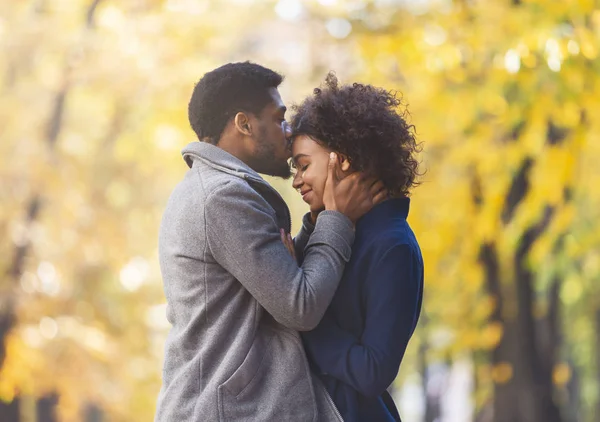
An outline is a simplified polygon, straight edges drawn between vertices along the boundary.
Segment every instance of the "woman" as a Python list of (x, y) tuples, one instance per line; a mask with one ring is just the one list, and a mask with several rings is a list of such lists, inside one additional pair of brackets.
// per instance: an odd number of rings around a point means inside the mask
[[(296, 172), (293, 183), (311, 209), (304, 219), (303, 233), (310, 234), (320, 211), (324, 210), (323, 197), (330, 153), (337, 153), (341, 178), (355, 171), (381, 180), (389, 192), (389, 198), (376, 206), (358, 221), (352, 253), (337, 291), (322, 321), (313, 331), (302, 333), (305, 349), (315, 373), (319, 375), (345, 422), (362, 421), (400, 421), (399, 416), (391, 396), (386, 391), (397, 375), (401, 361), (420, 314), (423, 284), (423, 261), (418, 243), (406, 220), (409, 209), (409, 190), (417, 184), (418, 166), (415, 155), (419, 148), (413, 133), (413, 129), (396, 110), (402, 104), (394, 93), (368, 85), (359, 84), (339, 86), (334, 74), (329, 74), (323, 89), (316, 89), (314, 95), (295, 108), (296, 112), (292, 122), (293, 135), (292, 158)], [(302, 251), (296, 238), (296, 253), (302, 261)], [(284, 241), (292, 249), (289, 238)]]

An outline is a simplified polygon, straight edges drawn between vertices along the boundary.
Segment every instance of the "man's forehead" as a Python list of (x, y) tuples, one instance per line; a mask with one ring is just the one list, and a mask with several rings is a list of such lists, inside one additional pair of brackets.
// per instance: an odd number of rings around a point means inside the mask
[(275, 108), (279, 109), (280, 108), (285, 107), (285, 105), (277, 88), (273, 87), (269, 89), (269, 93), (273, 101)]

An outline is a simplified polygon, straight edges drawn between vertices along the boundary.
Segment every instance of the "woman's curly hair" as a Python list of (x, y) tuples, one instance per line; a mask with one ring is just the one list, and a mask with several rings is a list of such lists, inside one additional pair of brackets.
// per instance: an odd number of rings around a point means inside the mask
[[(382, 181), (392, 197), (407, 196), (411, 188), (418, 185), (419, 163), (415, 156), (421, 149), (415, 138), (415, 128), (404, 120), (408, 113), (405, 105), (395, 92), (357, 83), (339, 86), (337, 78), (331, 71), (327, 76), (323, 87), (315, 89), (313, 95), (294, 107), (295, 114), (292, 120), (293, 137), (306, 135), (327, 148), (347, 156), (353, 169), (375, 177)], [(402, 105), (402, 111), (397, 111)]]

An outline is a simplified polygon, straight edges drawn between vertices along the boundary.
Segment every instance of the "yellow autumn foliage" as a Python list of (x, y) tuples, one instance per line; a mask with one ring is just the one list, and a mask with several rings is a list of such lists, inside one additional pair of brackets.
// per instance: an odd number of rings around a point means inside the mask
[[(515, 286), (517, 260), (522, 257), (533, 276), (534, 318), (547, 318), (552, 283), (558, 279), (566, 361), (555, 364), (552, 378), (559, 389), (578, 379), (587, 395), (580, 405), (590, 421), (600, 382), (595, 376), (595, 315), (600, 311), (600, 61), (600, 8), (595, 1), (522, 0), (519, 5), (497, 0), (483, 2), (340, 0), (335, 1), (149, 0), (97, 1), (5, 1), (0, 6), (0, 226), (5, 242), (0, 243), (0, 312), (8, 299), (15, 304), (17, 323), (6, 339), (6, 357), (0, 370), (0, 400), (37, 398), (56, 391), (61, 421), (80, 421), (81, 409), (91, 403), (103, 409), (109, 421), (151, 420), (159, 387), (163, 343), (167, 328), (156, 247), (158, 226), (167, 195), (186, 170), (178, 151), (194, 138), (187, 122), (186, 105), (193, 85), (203, 73), (223, 63), (249, 59), (281, 71), (288, 76), (280, 91), (289, 105), (306, 97), (332, 68), (343, 82), (361, 81), (399, 91), (408, 104), (411, 121), (424, 148), (420, 157), (425, 174), (412, 196), (410, 222), (421, 244), (426, 266), (426, 286), (423, 319), (407, 352), (398, 381), (421, 369), (420, 346), (427, 345), (426, 360), (473, 356), (478, 389), (474, 394), (479, 410), (492, 399), (494, 383), (509, 384), (518, 374), (510, 361), (490, 363), (489, 355), (515, 326), (491, 320), (497, 308), (510, 324), (518, 314)], [(493, 296), (481, 259), (481, 246), (494, 243), (503, 302)], [(296, 230), (306, 207), (287, 181), (269, 179), (290, 205)], [(527, 232), (541, 222), (550, 207), (551, 219), (523, 257), (514, 256)], [(508, 214), (515, 179), (530, 160), (526, 191)], [(16, 277), (10, 274), (20, 247), (27, 250)], [(348, 34), (336, 33), (335, 18), (351, 26)], [(27, 216), (36, 197), (40, 205), (34, 219)]]

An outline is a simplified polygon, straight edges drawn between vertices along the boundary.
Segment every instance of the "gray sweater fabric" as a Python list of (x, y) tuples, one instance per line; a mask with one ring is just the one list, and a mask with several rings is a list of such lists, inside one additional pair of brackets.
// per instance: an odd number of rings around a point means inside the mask
[(334, 294), (350, 256), (354, 235), (353, 225), (343, 214), (332, 211), (322, 211), (310, 236), (302, 229), (296, 239), (296, 246), (304, 255), (303, 265), (299, 267), (280, 240), (279, 228), (290, 231), (290, 213), (283, 199), (269, 184), (243, 162), (214, 145), (194, 141), (181, 152), (190, 169), (172, 193), (163, 216), (159, 238), (159, 256), (167, 304), (167, 318), (172, 326), (165, 345), (162, 386), (157, 403), (156, 422), (209, 421), (342, 421), (322, 385), (311, 373), (298, 331), (311, 330), (320, 321)]

